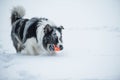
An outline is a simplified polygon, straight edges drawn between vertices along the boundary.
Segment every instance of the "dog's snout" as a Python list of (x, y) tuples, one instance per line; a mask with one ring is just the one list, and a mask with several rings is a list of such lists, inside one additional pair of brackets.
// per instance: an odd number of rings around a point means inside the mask
[(59, 46), (60, 50), (63, 50), (63, 46), (61, 45)]

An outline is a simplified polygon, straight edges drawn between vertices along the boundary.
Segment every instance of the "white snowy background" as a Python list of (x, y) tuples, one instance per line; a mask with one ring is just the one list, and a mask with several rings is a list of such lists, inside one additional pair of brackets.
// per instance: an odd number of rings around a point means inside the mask
[[(1, 0), (0, 3), (0, 80), (120, 80), (120, 0)], [(11, 10), (14, 6), (18, 6), (18, 5), (22, 6), (25, 8), (26, 12), (25, 18), (40, 17), (45, 17), (53, 21), (58, 25), (63, 25), (65, 29), (63, 32), (64, 49), (61, 53), (60, 51), (56, 56), (47, 56), (43, 55), (37, 56), (30, 56), (17, 54), (12, 44), (12, 42), (10, 34), (11, 30), (10, 17)]]

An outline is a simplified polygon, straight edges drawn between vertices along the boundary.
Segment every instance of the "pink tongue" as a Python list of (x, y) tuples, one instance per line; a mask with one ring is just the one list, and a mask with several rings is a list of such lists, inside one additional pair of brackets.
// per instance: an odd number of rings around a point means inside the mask
[(57, 45), (54, 45), (54, 50), (56, 51), (60, 51), (60, 49), (61, 48), (57, 47)]

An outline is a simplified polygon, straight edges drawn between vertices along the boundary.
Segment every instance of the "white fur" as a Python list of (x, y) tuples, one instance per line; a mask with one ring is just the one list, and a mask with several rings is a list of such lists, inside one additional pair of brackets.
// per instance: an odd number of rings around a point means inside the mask
[(61, 37), (60, 33), (56, 30), (56, 34), (58, 37), (58, 42), (60, 42), (56, 45), (58, 46), (62, 45), (62, 41), (61, 43), (60, 38)]
[(27, 39), (24, 45), (26, 47), (20, 52), (23, 54), (33, 55), (37, 55), (40, 54), (38, 45), (35, 38), (33, 37), (34, 38)]
[(39, 22), (39, 25), (43, 25), (44, 26), (48, 24), (52, 26), (57, 26), (50, 20), (42, 20), (42, 22)]
[(36, 34), (37, 34), (38, 45), (41, 51), (44, 52), (46, 51), (43, 46), (43, 42), (44, 32), (44, 25), (42, 25), (38, 27), (37, 30)]

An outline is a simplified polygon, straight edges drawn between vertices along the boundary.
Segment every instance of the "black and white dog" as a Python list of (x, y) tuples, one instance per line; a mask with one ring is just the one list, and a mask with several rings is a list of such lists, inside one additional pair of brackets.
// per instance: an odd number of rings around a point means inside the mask
[(35, 55), (43, 53), (55, 54), (56, 53), (55, 48), (55, 46), (61, 50), (63, 50), (62, 37), (62, 29), (64, 29), (63, 26), (57, 27), (54, 23), (49, 20), (45, 18), (40, 18), (24, 19), (23, 16), (25, 15), (25, 11), (23, 7), (17, 6), (12, 9), (11, 17), (11, 21), (12, 27), (11, 36), (13, 43), (14, 46), (17, 52), (19, 52), (25, 54)]

